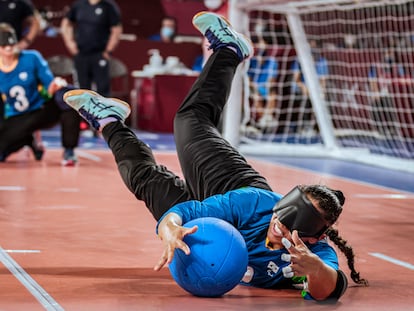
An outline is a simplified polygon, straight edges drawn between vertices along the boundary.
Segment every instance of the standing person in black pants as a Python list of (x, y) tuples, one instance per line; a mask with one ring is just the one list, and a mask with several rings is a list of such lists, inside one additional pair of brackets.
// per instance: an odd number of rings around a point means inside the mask
[(79, 87), (90, 89), (92, 88), (92, 83), (96, 83), (97, 92), (105, 96), (109, 96), (111, 85), (109, 67), (109, 61), (112, 53), (118, 44), (122, 33), (121, 14), (118, 6), (113, 0), (77, 0), (72, 5), (66, 16), (62, 19), (61, 26), (61, 32), (66, 46), (68, 50), (74, 57), (75, 66)]

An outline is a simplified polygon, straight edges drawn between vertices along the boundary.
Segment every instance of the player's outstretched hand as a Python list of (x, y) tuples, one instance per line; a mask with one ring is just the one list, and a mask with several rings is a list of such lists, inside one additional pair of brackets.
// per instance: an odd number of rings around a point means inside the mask
[(196, 232), (199, 227), (195, 226), (188, 228), (181, 226), (181, 218), (177, 215), (173, 213), (170, 213), (161, 221), (158, 227), (158, 235), (163, 242), (164, 246), (164, 249), (161, 257), (157, 264), (154, 268), (154, 270), (158, 271), (166, 264), (170, 264), (173, 258), (175, 249), (181, 249), (186, 255), (190, 255), (190, 248), (183, 240), (186, 235), (192, 234)]

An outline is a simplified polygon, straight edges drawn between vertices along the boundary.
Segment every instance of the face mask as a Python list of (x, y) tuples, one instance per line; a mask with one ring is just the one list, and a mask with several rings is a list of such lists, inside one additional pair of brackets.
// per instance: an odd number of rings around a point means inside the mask
[(210, 10), (215, 10), (219, 8), (220, 8), (220, 7), (223, 3), (223, 1), (221, 0), (204, 0), (204, 5)]
[(15, 34), (12, 32), (1, 32), (0, 35), (0, 46), (3, 46), (14, 45), (17, 43), (17, 39)]
[(290, 231), (297, 230), (300, 237), (314, 237), (318, 238), (325, 232), (328, 227), (323, 217), (313, 205), (311, 201), (306, 196), (297, 186), (279, 201), (273, 211), (277, 216), (280, 222), (287, 227)]
[(171, 38), (174, 34), (174, 29), (170, 27), (162, 27), (161, 30), (161, 35), (164, 37)]

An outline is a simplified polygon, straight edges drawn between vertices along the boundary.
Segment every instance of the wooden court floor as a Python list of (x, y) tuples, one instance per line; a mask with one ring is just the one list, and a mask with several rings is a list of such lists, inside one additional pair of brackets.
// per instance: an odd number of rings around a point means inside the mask
[[(385, 311), (414, 310), (413, 276), (414, 194), (264, 162), (252, 161), (253, 165), (266, 176), (276, 191), (285, 193), (298, 183), (323, 183), (343, 190), (347, 197), (347, 202), (338, 226), (342, 236), (350, 242), (357, 255), (357, 267), (370, 282), (370, 288), (358, 287), (350, 281), (350, 288), (337, 304), (327, 305), (303, 300), (296, 290), (266, 290), (239, 286), (221, 298), (198, 298), (190, 295), (176, 285), (166, 268), (159, 272), (151, 270), (161, 254), (161, 243), (155, 235), (155, 222), (142, 204), (133, 197), (122, 183), (109, 151), (82, 150), (80, 166), (69, 168), (60, 166), (61, 150), (48, 150), (43, 162), (35, 162), (25, 150), (17, 154), (7, 162), (0, 165), (0, 311), (23, 310), (27, 311), (44, 310), (163, 310), (262, 310), (370, 310)], [(157, 158), (173, 170), (180, 172), (174, 153), (156, 153)], [(344, 258), (340, 255), (343, 270), (348, 274)]]

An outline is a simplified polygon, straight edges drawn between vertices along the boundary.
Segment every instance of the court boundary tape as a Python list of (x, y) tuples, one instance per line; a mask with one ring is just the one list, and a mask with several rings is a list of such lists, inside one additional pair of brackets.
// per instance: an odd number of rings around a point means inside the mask
[(0, 260), (3, 264), (11, 273), (15, 278), (19, 280), (22, 285), (33, 295), (46, 310), (61, 311), (65, 310), (33, 279), (11, 256), (10, 257), (4, 249), (0, 245)]
[(380, 253), (373, 252), (368, 254), (372, 255), (371, 256), (387, 261), (396, 265), (398, 265), (411, 270), (414, 270), (414, 265), (411, 264), (407, 262), (403, 261), (397, 259)]

